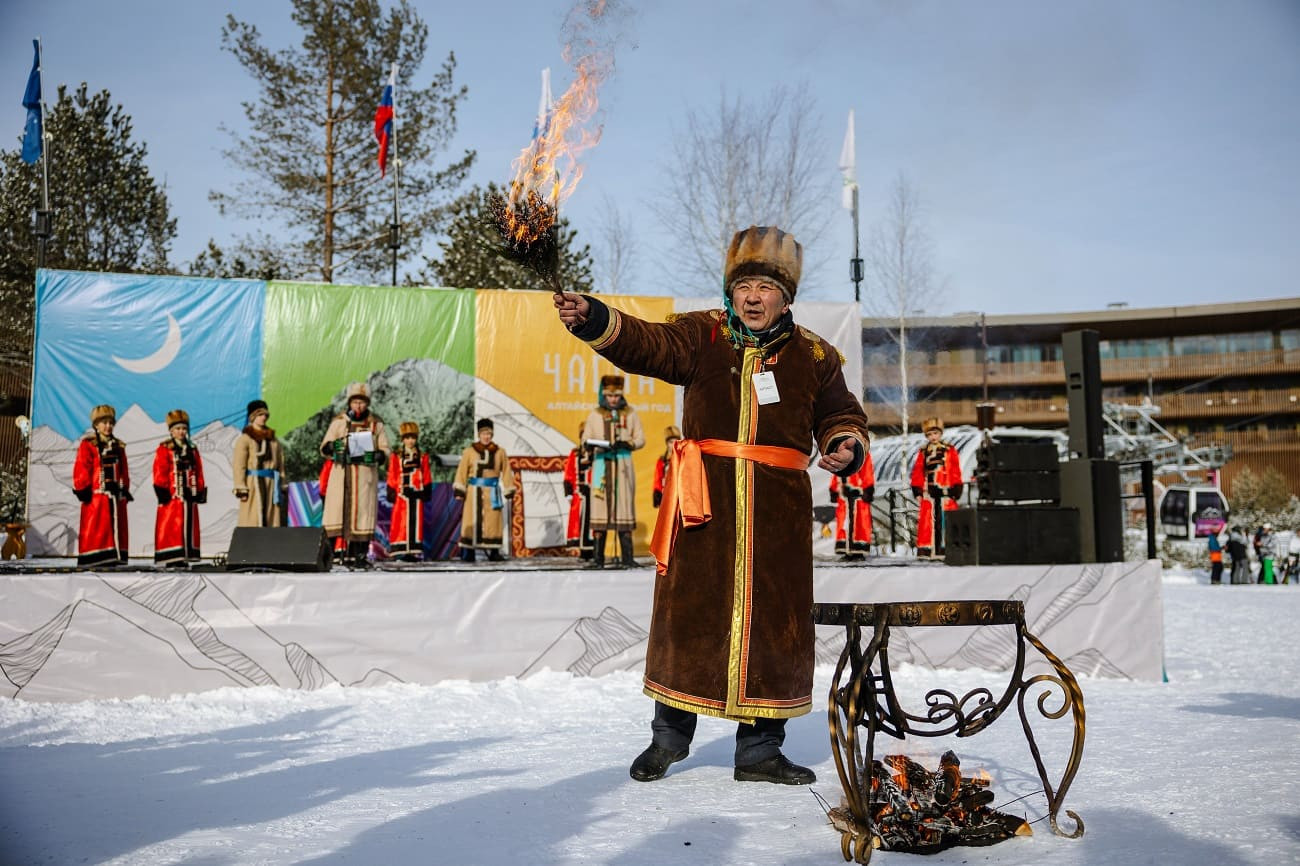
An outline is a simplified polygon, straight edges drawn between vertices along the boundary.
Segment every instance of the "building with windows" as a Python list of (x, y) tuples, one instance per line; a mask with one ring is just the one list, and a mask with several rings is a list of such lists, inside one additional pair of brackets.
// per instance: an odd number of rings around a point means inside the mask
[(940, 415), (948, 424), (975, 423), (977, 402), (995, 402), (997, 424), (1061, 429), (1068, 425), (1065, 375), (1061, 339), (1063, 332), (1087, 328), (1099, 332), (1104, 402), (1158, 407), (1155, 421), (1193, 446), (1228, 445), (1234, 455), (1222, 472), (1221, 482), (1230, 496), (1232, 478), (1248, 465), (1258, 472), (1270, 465), (1284, 474), (1294, 493), (1300, 494), (1300, 297), (1260, 301), (1144, 309), (1115, 305), (1099, 311), (1056, 314), (1012, 315), (961, 314), (905, 319), (906, 366), (900, 365), (897, 321), (863, 319), (865, 408), (874, 428), (885, 434), (902, 428), (904, 381), (909, 398), (906, 410), (910, 430), (925, 416)]

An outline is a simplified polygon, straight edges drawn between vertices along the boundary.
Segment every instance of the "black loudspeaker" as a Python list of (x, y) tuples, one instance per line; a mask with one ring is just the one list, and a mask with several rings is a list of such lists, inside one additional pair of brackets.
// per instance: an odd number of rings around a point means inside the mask
[(977, 468), (986, 471), (1027, 472), (1058, 472), (1060, 459), (1056, 444), (1052, 441), (1027, 440), (1023, 441), (1009, 440), (1011, 441), (994, 441), (983, 444), (977, 449)]
[(976, 470), (975, 475), (978, 487), (978, 500), (981, 505), (999, 503), (1046, 502), (1054, 505), (1060, 502), (1059, 459), (1056, 443), (1050, 441), (1024, 440), (989, 441), (982, 444), (977, 451)]
[(234, 530), (227, 558), (227, 571), (257, 569), (303, 572), (328, 572), (331, 567), (331, 553), (327, 537), (322, 527), (239, 527)]
[(1117, 461), (1094, 459), (1077, 459), (1061, 464), (1062, 505), (1077, 508), (1079, 513), (1082, 562), (1115, 562), (1123, 560), (1123, 517), (1119, 465)]
[(1064, 368), (1066, 373), (1069, 449), (1072, 455), (1084, 458), (1101, 459), (1105, 457), (1099, 350), (1099, 332), (1085, 329), (1063, 333), (1062, 339)]
[(1059, 503), (1061, 498), (1060, 477), (1059, 472), (991, 472), (978, 477), (978, 498), (981, 503), (1006, 502), (1022, 502), (1029, 501)]
[(1077, 509), (1043, 506), (986, 507), (977, 508), (961, 508), (947, 513), (945, 564), (956, 566), (1028, 564), (1059, 564), (1080, 562), (1080, 524)]

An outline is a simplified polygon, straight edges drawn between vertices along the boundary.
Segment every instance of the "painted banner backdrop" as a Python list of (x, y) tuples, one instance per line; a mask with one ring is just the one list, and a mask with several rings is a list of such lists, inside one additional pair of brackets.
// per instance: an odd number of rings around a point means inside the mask
[[(576, 444), (579, 426), (597, 404), (600, 376), (620, 371), (566, 331), (557, 318), (549, 292), (479, 291), (478, 295), (476, 411), (495, 420), (498, 440), (511, 456), (566, 456)], [(632, 453), (637, 476), (635, 537), (638, 549), (646, 549), (656, 513), (652, 505), (652, 482), (656, 458), (663, 452), (663, 430), (678, 418), (677, 389), (648, 377), (626, 376), (626, 401), (638, 413), (646, 435), (646, 446)], [(532, 478), (527, 496), (527, 546), (534, 547), (562, 546), (568, 505), (561, 487), (558, 472), (553, 479)], [(673, 309), (673, 298), (620, 297), (609, 300), (627, 313), (652, 321), (663, 321)]]
[(264, 282), (40, 270), (36, 282), (37, 322), (33, 400), (33, 427), (47, 426), (69, 441), (89, 430), (89, 410), (97, 404), (114, 404), (120, 415), (135, 404), (151, 419), (162, 421), (169, 409), (186, 408), (195, 430), (217, 420), (243, 425), (243, 404), (257, 396), (261, 385)]
[[(145, 491), (154, 448), (166, 436), (165, 413), (179, 407), (190, 412), (193, 436), (204, 458), (210, 498), (202, 510), (204, 553), (209, 556), (226, 551), (237, 513), (229, 462), (250, 399), (261, 397), (271, 405), (271, 423), (285, 446), (288, 479), (303, 483), (316, 478), (322, 462), (318, 446), (330, 419), (342, 409), (347, 383), (363, 380), (372, 393), (372, 409), (395, 434), (401, 421), (419, 423), (421, 448), (430, 454), (457, 455), (473, 439), (475, 417), (493, 417), (498, 440), (513, 458), (563, 457), (576, 443), (577, 427), (596, 403), (600, 376), (615, 369), (562, 329), (547, 292), (379, 287), (40, 271), (37, 286), (37, 343), (27, 538), (32, 556), (75, 555), (78, 506), (69, 484), (76, 438), (88, 429), (89, 408), (105, 401), (116, 406), (136, 492)], [(644, 550), (654, 518), (650, 486), (665, 427), (680, 419), (679, 391), (651, 378), (628, 376), (626, 397), (641, 417), (648, 443), (634, 455), (637, 477), (638, 548)], [(521, 472), (527, 506), (523, 519), (525, 548), (547, 548), (562, 544), (567, 506), (558, 472)], [(841, 347), (851, 389), (861, 390), (852, 304), (797, 306), (798, 320)], [(672, 311), (717, 306), (705, 300), (621, 296), (610, 300), (633, 316), (660, 322)], [(156, 507), (151, 497), (138, 495), (129, 508), (132, 556), (150, 556)]]

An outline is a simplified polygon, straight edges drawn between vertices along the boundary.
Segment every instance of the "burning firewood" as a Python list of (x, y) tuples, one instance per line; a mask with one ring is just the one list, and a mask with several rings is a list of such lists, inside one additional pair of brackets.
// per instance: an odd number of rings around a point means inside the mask
[(534, 271), (550, 283), (556, 291), (560, 290), (558, 271), (559, 252), (556, 234), (556, 208), (534, 190), (510, 199), (496, 194), (489, 197), (489, 206), (503, 241), (502, 253), (522, 266)]
[[(959, 845), (990, 845), (1018, 835), (1031, 835), (1032, 831), (1023, 818), (999, 812), (988, 807), (994, 798), (987, 779), (975, 777), (963, 778), (957, 756), (950, 750), (941, 757), (938, 771), (932, 772), (905, 755), (890, 755), (872, 762), (870, 784), (861, 786), (870, 791), (869, 808), (873, 835), (872, 846), (889, 850), (929, 854)], [(862, 836), (862, 828), (849, 814), (847, 806), (830, 811), (831, 822), (838, 828)]]

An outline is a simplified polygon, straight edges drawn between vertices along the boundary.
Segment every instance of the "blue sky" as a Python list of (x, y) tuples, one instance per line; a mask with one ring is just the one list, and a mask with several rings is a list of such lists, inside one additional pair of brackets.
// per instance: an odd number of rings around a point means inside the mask
[[(595, 242), (604, 197), (617, 200), (634, 225), (639, 266), (630, 289), (639, 294), (701, 293), (698, 287), (671, 284), (672, 248), (647, 206), (671, 175), (671, 144), (689, 109), (707, 110), (724, 90), (760, 102), (776, 85), (807, 85), (825, 145), (832, 228), (808, 258), (827, 262), (804, 279), (809, 299), (851, 300), (846, 264), (853, 245), (848, 213), (839, 209), (837, 160), (849, 108), (855, 109), (863, 233), (882, 216), (893, 181), (901, 172), (920, 195), (946, 294), (922, 305), (930, 311), (1043, 312), (1097, 309), (1115, 301), (1143, 307), (1300, 296), (1300, 5), (1294, 0), (1158, 0), (1075, 3), (1026, 0), (810, 0), (798, 3), (662, 0), (637, 4), (613, 77), (601, 91), (604, 138), (586, 157), (586, 176), (565, 209), (583, 238)], [(218, 215), (206, 196), (211, 188), (231, 189), (236, 177), (220, 155), (227, 141), (218, 126), (241, 127), (240, 101), (256, 97), (253, 82), (219, 43), (225, 12), (256, 24), (273, 47), (297, 41), (287, 0), (44, 2), (3, 4), (1, 82), (10, 82), (8, 146), (15, 146), (25, 117), (20, 104), (34, 35), (44, 38), (48, 93), (60, 82), (108, 89), (134, 118), (135, 134), (149, 145), (151, 170), (165, 180), (179, 229), (172, 260), (189, 261), (214, 237), (223, 244), (248, 227)], [(457, 80), (470, 88), (453, 148), (479, 151), (473, 182), (502, 181), (532, 129), (541, 67), (550, 66), (557, 97), (572, 78), (559, 55), (559, 31), (570, 1), (460, 3), (416, 1), (431, 31), (425, 79), (450, 49), (458, 56)]]

